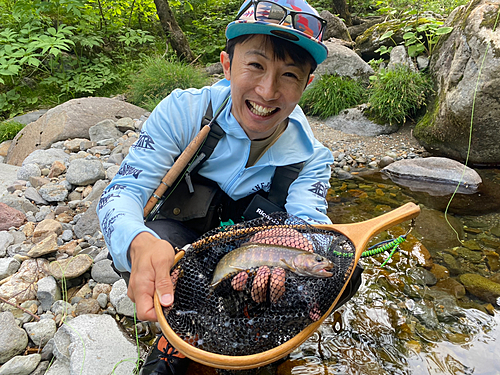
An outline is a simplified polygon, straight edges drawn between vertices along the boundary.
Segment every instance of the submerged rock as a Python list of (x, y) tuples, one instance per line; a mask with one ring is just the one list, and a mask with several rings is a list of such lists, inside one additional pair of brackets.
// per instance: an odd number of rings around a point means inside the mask
[(492, 281), (480, 275), (476, 274), (464, 274), (459, 277), (460, 281), (465, 287), (468, 292), (485, 301), (492, 303), (496, 303), (498, 297), (500, 297), (500, 284)]

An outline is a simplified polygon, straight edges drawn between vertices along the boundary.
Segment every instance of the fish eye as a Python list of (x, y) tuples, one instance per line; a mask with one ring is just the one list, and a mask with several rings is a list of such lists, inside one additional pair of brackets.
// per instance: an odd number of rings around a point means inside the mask
[(317, 261), (315, 262), (320, 262), (324, 259), (319, 255), (317, 255), (315, 259)]

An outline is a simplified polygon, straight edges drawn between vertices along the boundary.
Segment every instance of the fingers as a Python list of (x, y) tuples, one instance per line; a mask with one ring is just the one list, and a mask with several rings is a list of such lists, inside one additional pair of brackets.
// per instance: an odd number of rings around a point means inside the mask
[(275, 267), (272, 272), (270, 279), (270, 301), (275, 304), (283, 295), (285, 292), (285, 270), (279, 267)]
[(254, 301), (258, 303), (266, 302), (266, 297), (269, 281), (269, 277), (271, 273), (268, 266), (261, 266), (258, 270), (253, 282), (251, 292), (251, 296)]
[(170, 270), (172, 266), (174, 258), (174, 251), (171, 245), (166, 241), (160, 240), (146, 232), (142, 232), (133, 240), (130, 249), (130, 255), (132, 267), (128, 290), (128, 296), (136, 303), (137, 317), (141, 320), (157, 321), (157, 317), (154, 308), (154, 293), (157, 292), (160, 299), (161, 304), (166, 307), (170, 306), (173, 302), (173, 284), (170, 275)]
[(248, 276), (247, 272), (243, 271), (237, 274), (231, 281), (231, 285), (235, 291), (242, 291), (245, 289), (248, 278)]

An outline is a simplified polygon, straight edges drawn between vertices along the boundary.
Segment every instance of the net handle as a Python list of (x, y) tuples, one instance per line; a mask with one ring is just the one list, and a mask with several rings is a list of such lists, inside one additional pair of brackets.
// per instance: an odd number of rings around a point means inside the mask
[[(354, 262), (351, 272), (342, 289), (328, 311), (317, 321), (308, 326), (295, 336), (281, 345), (261, 353), (243, 356), (231, 356), (211, 353), (192, 346), (183, 340), (172, 330), (165, 317), (157, 294), (154, 295), (154, 304), (159, 323), (166, 338), (176, 349), (187, 357), (201, 364), (217, 368), (231, 370), (244, 370), (263, 366), (283, 358), (308, 339), (329, 315), (333, 311), (349, 281), (362, 253), (371, 237), (393, 226), (417, 217), (420, 212), (420, 207), (413, 203), (408, 203), (400, 207), (378, 217), (358, 223), (348, 224), (314, 225), (318, 229), (333, 230), (344, 234), (355, 245), (356, 251)], [(184, 251), (180, 251), (175, 257), (175, 264), (184, 256)]]

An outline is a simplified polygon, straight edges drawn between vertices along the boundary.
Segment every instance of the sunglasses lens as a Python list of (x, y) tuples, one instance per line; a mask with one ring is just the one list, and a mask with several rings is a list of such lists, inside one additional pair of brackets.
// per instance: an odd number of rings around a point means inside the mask
[(256, 20), (279, 24), (286, 14), (286, 10), (280, 6), (276, 4), (271, 2), (262, 1), (257, 3), (256, 10)]
[(320, 34), (322, 27), (321, 22), (314, 16), (302, 13), (300, 13), (295, 15), (295, 28), (300, 31), (312, 37), (317, 38)]

